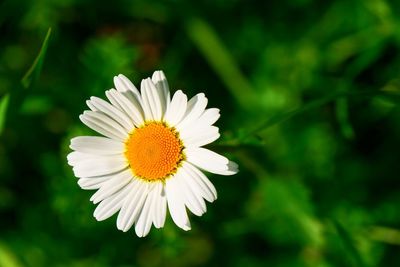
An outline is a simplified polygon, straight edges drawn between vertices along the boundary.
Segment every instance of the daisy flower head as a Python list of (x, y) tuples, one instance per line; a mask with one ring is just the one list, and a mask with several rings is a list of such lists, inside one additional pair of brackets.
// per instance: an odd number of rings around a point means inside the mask
[(73, 168), (74, 175), (79, 178), (78, 183), (82, 189), (97, 190), (90, 199), (94, 204), (98, 204), (94, 212), (94, 217), (99, 221), (107, 219), (118, 212), (117, 228), (125, 232), (135, 225), (135, 232), (140, 237), (147, 236), (153, 224), (156, 228), (163, 228), (168, 210), (175, 224), (184, 230), (190, 230), (190, 223), (186, 209), (199, 217), (206, 212), (205, 200), (212, 203), (218, 196), (215, 188), (202, 171), (223, 175), (232, 175), (238, 172), (238, 165), (223, 156), (203, 147), (219, 138), (219, 129), (213, 125), (220, 116), (218, 108), (206, 108), (208, 100), (203, 93), (197, 94), (188, 101), (187, 96), (180, 90), (176, 91), (171, 98), (168, 83), (163, 71), (155, 71), (152, 77), (142, 80), (139, 91), (130, 80), (121, 74), (114, 77), (115, 88), (105, 92), (108, 101), (93, 96), (86, 102), (89, 108), (80, 115), (80, 120), (90, 128), (103, 136), (78, 136), (71, 140), (70, 147), (73, 151), (67, 156), (68, 162)]

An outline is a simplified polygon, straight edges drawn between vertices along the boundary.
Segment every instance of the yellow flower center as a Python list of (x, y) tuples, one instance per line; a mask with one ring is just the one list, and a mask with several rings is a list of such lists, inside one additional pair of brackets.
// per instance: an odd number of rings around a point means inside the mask
[(124, 144), (126, 146), (125, 155), (129, 163), (131, 169), (135, 176), (136, 176), (149, 181), (164, 179), (176, 172), (179, 165), (184, 158), (183, 149), (183, 145), (177, 133), (174, 128), (169, 127), (163, 123), (159, 122), (150, 122), (141, 127), (134, 130)]

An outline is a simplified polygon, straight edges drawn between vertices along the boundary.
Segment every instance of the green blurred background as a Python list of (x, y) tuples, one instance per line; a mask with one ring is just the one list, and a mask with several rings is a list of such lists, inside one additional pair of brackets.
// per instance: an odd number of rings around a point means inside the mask
[[(0, 267), (39, 266), (344, 266), (400, 266), (400, 154), (400, 2), (393, 0), (347, 0), (327, 1), (305, 0), (265, 1), (145, 1), (35, 0), (4, 0), (0, 5)], [(208, 207), (208, 212), (202, 217), (191, 216), (192, 230), (184, 233), (168, 218), (164, 229), (151, 231), (147, 238), (138, 239), (132, 230), (124, 234), (115, 227), (116, 216), (102, 222), (96, 222), (92, 215), (95, 208), (88, 200), (93, 192), (80, 190), (66, 159), (70, 137), (93, 133), (79, 122), (78, 115), (86, 109), (85, 100), (93, 95), (104, 97), (104, 91), (112, 87), (112, 77), (122, 72), (137, 84), (158, 69), (164, 70), (173, 89), (183, 89), (190, 96), (205, 91), (211, 107), (220, 107), (222, 116), (218, 123), (222, 136), (211, 148), (240, 163), (240, 173), (231, 177), (208, 175), (219, 192), (219, 199)]]

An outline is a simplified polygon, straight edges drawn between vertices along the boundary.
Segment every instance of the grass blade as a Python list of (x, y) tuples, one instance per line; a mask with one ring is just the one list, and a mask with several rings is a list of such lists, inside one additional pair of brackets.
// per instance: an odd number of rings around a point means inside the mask
[(349, 120), (348, 107), (348, 99), (343, 97), (336, 100), (336, 116), (339, 123), (342, 134), (346, 139), (352, 139), (356, 136), (355, 135), (353, 128)]
[(253, 105), (254, 90), (246, 78), (239, 69), (237, 63), (209, 24), (203, 20), (198, 18), (194, 18), (189, 20), (186, 27), (187, 33), (214, 70), (220, 77), (238, 104), (245, 109), (250, 109)]
[(0, 101), (0, 134), (1, 134), (4, 128), (4, 124), (5, 124), (7, 108), (8, 108), (9, 98), (10, 97), (9, 94), (5, 94)]
[(24, 87), (27, 88), (31, 85), (32, 82), (38, 78), (42, 68), (46, 52), (47, 52), (48, 44), (51, 33), (51, 28), (49, 28), (45, 37), (38, 55), (31, 66), (22, 79), (21, 82)]
[(246, 138), (250, 136), (258, 133), (265, 130), (270, 127), (283, 122), (297, 115), (321, 106), (328, 103), (339, 99), (353, 97), (381, 97), (396, 104), (400, 104), (400, 93), (397, 92), (378, 90), (348, 91), (339, 90), (327, 96), (310, 102), (300, 107), (285, 113), (280, 114), (271, 117), (252, 130), (247, 133), (242, 135), (242, 138)]
[[(246, 141), (253, 140), (250, 138), (259, 137), (259, 133), (271, 127), (290, 119), (295, 116), (316, 108), (320, 107), (335, 100), (340, 99), (346, 99), (350, 97), (378, 97), (397, 105), (400, 105), (400, 93), (396, 91), (375, 90), (351, 91), (344, 91), (340, 89), (325, 97), (320, 98), (307, 103), (300, 107), (271, 117), (266, 120), (262, 122), (252, 129), (248, 131), (242, 132), (234, 139), (229, 142), (228, 146), (237, 146), (238, 144), (249, 143)], [(258, 142), (258, 144), (262, 144), (262, 142)]]
[(346, 250), (353, 260), (355, 264), (354, 265), (354, 266), (361, 267), (365, 267), (367, 266), (364, 261), (362, 257), (355, 246), (353, 241), (352, 238), (348, 232), (339, 222), (335, 221), (333, 222), (338, 233), (338, 234), (342, 240)]

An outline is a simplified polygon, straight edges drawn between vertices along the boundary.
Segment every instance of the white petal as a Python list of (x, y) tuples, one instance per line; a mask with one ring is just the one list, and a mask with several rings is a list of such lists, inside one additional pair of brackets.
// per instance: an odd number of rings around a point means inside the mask
[(70, 148), (77, 151), (85, 153), (101, 155), (105, 155), (120, 154), (124, 153), (125, 147), (123, 143), (118, 141), (113, 140), (108, 138), (96, 136), (80, 136), (71, 139)]
[(87, 159), (93, 157), (97, 157), (93, 155), (88, 155), (87, 153), (77, 152), (78, 151), (73, 151), (67, 155), (67, 161), (70, 166), (73, 166), (77, 164), (82, 161), (87, 160)]
[(110, 129), (115, 131), (115, 134), (117, 134), (122, 138), (126, 138), (128, 134), (129, 131), (125, 130), (121, 125), (112, 118), (101, 112), (88, 111), (84, 111), (83, 116), (85, 116), (100, 123), (102, 126), (110, 130)]
[(130, 169), (121, 172), (117, 174), (106, 182), (101, 187), (90, 199), (95, 204), (112, 195), (124, 187), (130, 182), (132, 181), (133, 177), (132, 173)]
[(207, 105), (208, 101), (204, 94), (203, 93), (199, 93), (191, 99), (188, 103), (186, 112), (182, 121), (177, 124), (176, 127), (179, 130), (183, 129), (193, 122), (197, 120), (204, 111)]
[(190, 211), (194, 214), (198, 216), (200, 216), (206, 212), (206, 206), (204, 201), (200, 194), (193, 190), (188, 179), (182, 175), (175, 175), (174, 179), (177, 179), (177, 184), (178, 184), (185, 203), (185, 204)]
[(92, 162), (97, 160), (101, 161), (107, 159), (112, 159), (118, 157), (123, 157), (123, 155), (122, 154), (118, 155), (102, 155), (92, 154), (75, 151), (73, 151), (67, 155), (67, 160), (69, 165), (71, 166), (75, 166), (84, 164), (88, 162)]
[(165, 187), (164, 183), (158, 183), (158, 187), (157, 196), (154, 203), (153, 208), (153, 221), (154, 225), (156, 228), (160, 228), (164, 226), (165, 221), (166, 217), (167, 200), (166, 198)]
[(188, 147), (199, 147), (213, 142), (219, 138), (220, 136), (218, 127), (212, 126), (211, 126), (204, 129), (199, 130), (199, 132), (195, 135), (184, 138), (185, 137), (181, 137), (185, 146)]
[(143, 124), (144, 122), (143, 116), (143, 112), (141, 106), (138, 101), (134, 100), (130, 100), (123, 95), (123, 94), (113, 89), (110, 90), (105, 92), (107, 97), (113, 105), (118, 107), (119, 108), (126, 113), (137, 127)]
[(131, 191), (134, 183), (130, 183), (125, 187), (121, 190), (107, 198), (102, 201), (97, 207), (94, 212), (94, 217), (99, 221), (105, 220), (106, 219), (110, 217), (118, 211), (121, 207), (125, 200), (127, 196)]
[(190, 222), (187, 214), (182, 196), (182, 192), (179, 191), (179, 186), (173, 176), (166, 180), (166, 192), (168, 207), (172, 218), (176, 225), (186, 231), (191, 229)]
[(90, 128), (99, 133), (114, 140), (123, 141), (125, 140), (125, 136), (111, 126), (104, 123), (104, 121), (96, 119), (91, 116), (86, 115), (88, 114), (83, 114), (79, 116), (79, 117), (82, 122)]
[(114, 77), (114, 83), (117, 90), (125, 95), (127, 95), (124, 93), (131, 93), (138, 101), (140, 98), (140, 94), (138, 90), (134, 85), (127, 77), (122, 74), (118, 74), (120, 75)]
[(96, 97), (91, 97), (90, 100), (91, 104), (99, 111), (114, 119), (114, 120), (122, 126), (123, 126), (126, 132), (130, 132), (134, 126), (134, 125), (127, 115), (121, 111), (117, 108), (110, 104), (106, 101), (100, 98)]
[(106, 158), (112, 158), (116, 156), (112, 155), (101, 155), (91, 154), (75, 151), (73, 151), (67, 155), (67, 161), (70, 166), (73, 166), (81, 164), (86, 161), (91, 161), (99, 159), (100, 160)]
[(98, 163), (96, 162), (101, 162), (109, 160), (109, 161), (113, 161), (116, 159), (123, 160), (124, 157), (122, 153), (120, 154), (106, 155), (102, 155), (92, 154), (75, 151), (73, 151), (67, 155), (67, 160), (69, 165), (74, 167), (77, 166), (81, 165), (92, 164), (96, 165)]
[(220, 110), (216, 108), (208, 108), (210, 109), (206, 109), (202, 115), (199, 118), (197, 122), (198, 123), (205, 126), (210, 126), (216, 122), (219, 119), (220, 115)]
[(92, 101), (88, 100), (86, 102), (87, 106), (91, 109), (89, 110), (96, 111), (100, 111), (90, 102)]
[(211, 172), (216, 171), (224, 171), (228, 170), (228, 166), (229, 160), (223, 156), (220, 155), (212, 151), (205, 148), (195, 147), (185, 149), (185, 153), (189, 162), (204, 170)]
[(216, 108), (206, 109), (205, 112), (196, 120), (194, 120), (189, 124), (185, 127), (184, 127), (179, 131), (181, 138), (187, 138), (196, 134), (202, 130), (207, 128), (216, 122), (220, 116), (219, 109)]
[(157, 121), (161, 120), (162, 116), (161, 101), (160, 96), (157, 89), (150, 78), (149, 78), (142, 80), (141, 87), (142, 102), (146, 120), (153, 120)]
[(147, 198), (143, 207), (141, 211), (138, 219), (135, 226), (135, 231), (138, 237), (142, 237), (146, 236), (149, 232), (150, 231), (153, 219), (153, 213), (154, 211), (153, 206), (156, 201), (158, 190), (157, 184), (161, 184), (160, 182), (156, 182), (154, 183), (150, 183), (149, 188), (149, 192)]
[(97, 122), (90, 119), (82, 115), (80, 115), (79, 118), (84, 124), (93, 130), (109, 138), (114, 140), (123, 141), (123, 140), (120, 136), (119, 138), (119, 134), (115, 134), (114, 131), (108, 129), (103, 127), (102, 125)]
[(228, 167), (227, 170), (216, 170), (212, 169), (206, 170), (212, 173), (223, 175), (227, 175), (227, 176), (236, 174), (239, 170), (238, 171), (238, 166), (235, 162), (231, 161), (230, 160), (227, 166)]
[(92, 190), (100, 188), (104, 183), (110, 179), (110, 177), (108, 176), (102, 176), (98, 178), (80, 178), (78, 181), (78, 185), (83, 189), (88, 190)]
[(217, 199), (217, 193), (215, 187), (203, 173), (191, 164), (187, 162), (185, 162), (181, 167), (184, 173), (186, 172), (185, 178), (190, 179), (192, 183), (194, 183), (201, 192), (202, 193), (202, 197), (206, 199), (207, 201), (212, 202)]
[(164, 117), (164, 121), (168, 123), (168, 125), (172, 127), (179, 123), (182, 119), (186, 111), (187, 103), (187, 97), (181, 90), (177, 90), (174, 94), (169, 106), (168, 107), (166, 113)]
[(88, 156), (85, 159), (78, 162), (70, 162), (71, 165), (73, 165), (73, 170), (76, 177), (85, 177), (85, 178), (89, 177), (105, 175), (114, 173), (122, 170), (128, 166), (128, 162), (126, 160), (123, 156), (114, 155), (110, 156), (93, 156), (89, 154), (85, 154)]
[(163, 71), (155, 71), (152, 76), (152, 80), (154, 84), (158, 90), (160, 95), (162, 110), (162, 114), (165, 114), (168, 104), (169, 106), (170, 99), (170, 95), (169, 86), (167, 80)]
[(149, 183), (142, 181), (137, 178), (135, 178), (137, 184), (127, 197), (126, 201), (124, 202), (120, 212), (118, 216), (117, 223), (117, 228), (125, 232), (129, 230), (133, 224), (138, 218), (148, 194), (148, 189)]

